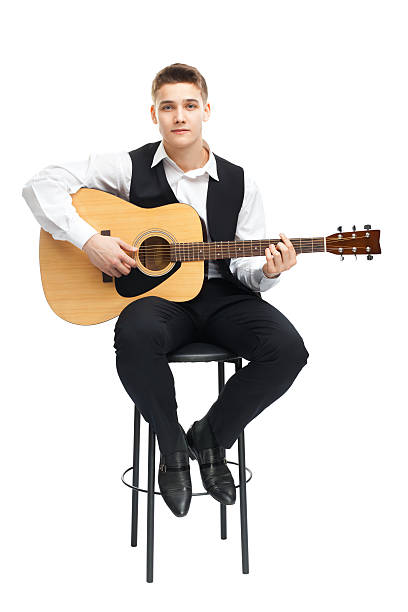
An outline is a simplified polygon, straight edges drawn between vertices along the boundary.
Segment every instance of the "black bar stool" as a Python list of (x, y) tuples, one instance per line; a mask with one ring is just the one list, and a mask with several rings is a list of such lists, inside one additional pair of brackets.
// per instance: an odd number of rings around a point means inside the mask
[[(133, 466), (127, 469), (122, 475), (122, 482), (133, 490), (132, 491), (131, 547), (137, 547), (138, 515), (138, 495), (139, 491), (147, 493), (147, 555), (146, 578), (147, 582), (153, 582), (154, 521), (154, 495), (161, 495), (160, 491), (154, 491), (155, 479), (155, 456), (156, 436), (150, 424), (148, 436), (148, 490), (139, 487), (139, 460), (140, 438), (140, 413), (135, 404), (134, 424)], [(225, 383), (225, 362), (235, 363), (235, 372), (242, 368), (242, 358), (222, 347), (212, 344), (200, 342), (193, 342), (182, 347), (167, 356), (169, 363), (176, 362), (207, 362), (214, 361), (218, 362), (218, 389), (220, 393)], [(246, 484), (252, 477), (252, 472), (245, 464), (245, 452), (244, 431), (238, 436), (238, 463), (229, 460), (227, 463), (238, 465), (239, 469), (239, 487), (240, 511), (241, 541), (242, 570), (244, 574), (249, 574), (247, 505)], [(220, 503), (220, 533), (221, 539), (227, 539), (226, 505)], [(126, 474), (132, 470), (132, 484), (127, 483), (125, 479)], [(192, 492), (192, 496), (208, 495), (208, 491), (196, 493)], [(246, 481), (246, 472), (250, 474)]]

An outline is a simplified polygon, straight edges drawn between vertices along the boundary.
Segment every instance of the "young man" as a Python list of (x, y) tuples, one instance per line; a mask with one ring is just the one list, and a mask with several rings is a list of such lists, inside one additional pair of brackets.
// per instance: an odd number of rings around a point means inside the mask
[[(184, 302), (173, 302), (152, 295), (129, 303), (116, 322), (114, 343), (119, 377), (127, 392), (157, 435), (160, 451), (159, 486), (164, 500), (176, 516), (185, 516), (189, 509), (192, 491), (189, 467), (189, 455), (198, 460), (204, 488), (220, 503), (234, 504), (236, 492), (232, 476), (225, 462), (225, 449), (231, 447), (245, 426), (289, 388), (307, 361), (308, 354), (301, 337), (287, 318), (261, 297), (260, 293), (274, 286), (282, 273), (297, 263), (293, 244), (281, 233), (281, 241), (267, 248), (262, 256), (208, 262), (207, 274), (200, 292), (194, 299)], [(196, 68), (183, 64), (172, 64), (159, 72), (153, 81), (151, 115), (153, 122), (158, 125), (162, 140), (125, 153), (90, 156), (88, 161), (47, 167), (25, 184), (23, 195), (42, 227), (56, 239), (67, 240), (84, 250), (92, 264), (111, 276), (119, 277), (129, 273), (135, 262), (127, 253), (135, 249), (118, 237), (102, 236), (75, 213), (70, 195), (82, 187), (101, 189), (143, 207), (159, 206), (178, 201), (192, 205), (204, 220), (208, 241), (214, 241), (266, 238), (263, 204), (256, 185), (241, 168), (214, 154), (202, 137), (202, 124), (211, 118), (206, 81)], [(224, 346), (251, 362), (229, 379), (219, 397), (200, 421), (195, 421), (186, 434), (178, 422), (174, 381), (167, 359), (167, 354), (192, 341), (206, 341)]]

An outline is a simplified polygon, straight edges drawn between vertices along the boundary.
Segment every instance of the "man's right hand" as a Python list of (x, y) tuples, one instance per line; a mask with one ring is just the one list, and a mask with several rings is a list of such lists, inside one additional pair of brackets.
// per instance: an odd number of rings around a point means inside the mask
[(131, 268), (137, 266), (136, 261), (124, 252), (136, 253), (137, 248), (126, 243), (118, 237), (107, 236), (99, 234), (95, 234), (89, 238), (82, 248), (87, 255), (91, 263), (107, 275), (118, 278), (122, 276), (130, 273)]

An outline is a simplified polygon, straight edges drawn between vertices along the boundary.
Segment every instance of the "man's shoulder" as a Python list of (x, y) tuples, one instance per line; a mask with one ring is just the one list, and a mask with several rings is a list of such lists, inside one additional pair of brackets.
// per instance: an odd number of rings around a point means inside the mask
[(152, 143), (148, 143), (131, 151), (129, 151), (129, 155), (132, 157), (137, 156), (141, 156), (154, 153), (160, 144), (161, 141), (157, 141)]
[(243, 172), (243, 168), (239, 165), (232, 162), (214, 153), (214, 157), (216, 158), (217, 164), (220, 163), (226, 167), (228, 169), (234, 170), (232, 169), (238, 170)]
[(220, 169), (220, 167), (224, 170), (226, 174), (232, 174), (232, 173), (236, 176), (239, 174), (244, 182), (246, 192), (250, 193), (258, 191), (258, 186), (251, 174), (240, 165), (230, 161), (214, 153), (217, 163), (217, 169)]
[(247, 172), (243, 167), (217, 155), (214, 152), (214, 155), (217, 161), (217, 170), (222, 173), (223, 173), (224, 177), (228, 177), (232, 175), (236, 177), (239, 176), (243, 182), (244, 186), (245, 194), (247, 198), (253, 197), (259, 192), (259, 188), (256, 182), (250, 173)]

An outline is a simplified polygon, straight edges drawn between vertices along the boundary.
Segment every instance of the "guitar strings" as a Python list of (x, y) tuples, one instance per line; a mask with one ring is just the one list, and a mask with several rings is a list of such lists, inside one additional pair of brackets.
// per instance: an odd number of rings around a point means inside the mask
[[(186, 254), (200, 248), (211, 252), (211, 245), (213, 250), (223, 251), (228, 249), (230, 252), (234, 249), (233, 245), (227, 242), (219, 243), (212, 242), (208, 243), (177, 243), (162, 245), (143, 245), (136, 251), (143, 254), (164, 254), (172, 248), (179, 254)], [(302, 239), (301, 244), (295, 246), (309, 248), (318, 247), (318, 244), (314, 241), (318, 239)], [(255, 248), (261, 248), (263, 253), (263, 250), (269, 247), (258, 247), (254, 245), (245, 244), (244, 246), (234, 248), (243, 249), (244, 253), (248, 250), (252, 250)], [(339, 243), (339, 240), (326, 240), (326, 246), (334, 245)], [(351, 246), (344, 246), (343, 249), (351, 249), (354, 247), (350, 245)], [(258, 240), (254, 240), (251, 242), (259, 242)], [(207, 245), (208, 249), (202, 245)], [(269, 244), (273, 242), (272, 240)]]
[[(259, 254), (248, 251), (244, 251), (241, 253), (237, 254), (229, 252), (229, 253), (223, 252), (199, 254), (192, 252), (179, 252), (175, 253), (157, 252), (149, 253), (139, 252), (140, 257), (156, 256), (157, 257), (176, 256), (177, 258), (186, 257), (195, 257), (199, 255), (204, 259), (221, 259), (232, 258), (265, 256), (264, 251), (260, 251)], [(297, 255), (310, 253), (331, 252), (334, 254), (342, 254), (346, 255), (351, 254), (363, 254), (366, 252), (362, 250), (359, 252), (349, 249), (345, 249), (341, 252), (331, 251), (327, 248), (325, 252), (323, 249), (304, 249), (300, 251), (296, 251)], [(132, 258), (136, 258), (137, 252), (130, 255)]]
[[(160, 245), (141, 245), (138, 250), (167, 250), (170, 248), (184, 249), (183, 250), (199, 247), (205, 248), (206, 246), (218, 249), (229, 248), (231, 249), (239, 247), (234, 247), (234, 241), (226, 241), (222, 242), (199, 242), (179, 243), (175, 243)], [(308, 238), (306, 239), (301, 239), (299, 246), (308, 245), (314, 245), (315, 241), (319, 240), (322, 241), (322, 238)], [(240, 248), (253, 248), (254, 245), (247, 244), (250, 242), (262, 242), (269, 239), (255, 239), (251, 240), (241, 241), (247, 243)], [(337, 240), (326, 240), (326, 244), (336, 243), (340, 242)], [(270, 239), (268, 244), (280, 242), (278, 240)]]
[[(276, 243), (280, 241), (279, 239), (271, 239), (265, 238), (263, 239), (250, 239), (239, 241), (223, 241), (201, 242), (198, 241), (185, 243), (180, 242), (176, 243), (169, 243), (161, 245), (142, 245), (141, 249), (142, 248), (155, 248), (168, 247), (182, 245), (190, 246), (191, 245), (229, 245), (253, 242), (260, 242), (269, 241), (269, 243)], [(298, 241), (302, 244), (304, 243), (313, 242), (318, 240), (322, 241), (325, 239), (322, 237), (312, 237), (310, 238), (292, 238), (291, 241)], [(337, 243), (348, 240), (355, 240), (350, 238), (340, 240), (342, 239), (335, 239), (327, 238), (325, 243)]]

